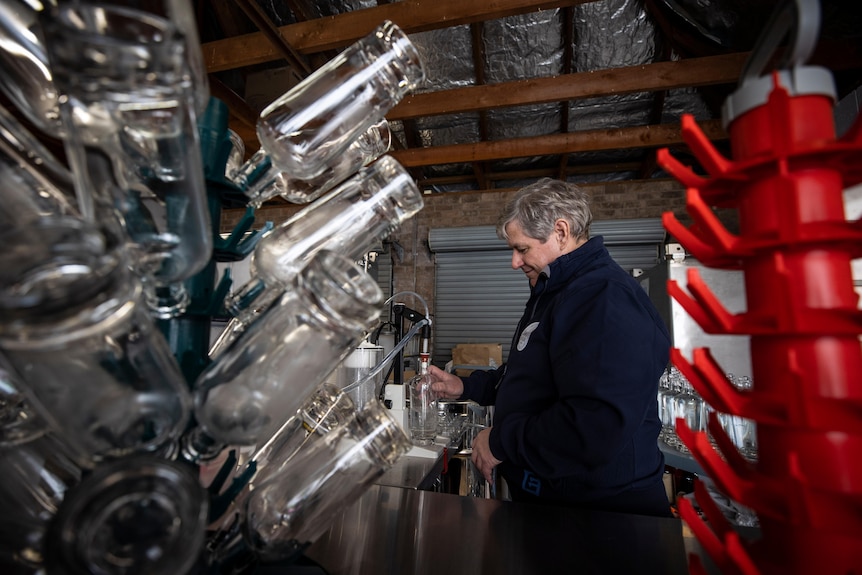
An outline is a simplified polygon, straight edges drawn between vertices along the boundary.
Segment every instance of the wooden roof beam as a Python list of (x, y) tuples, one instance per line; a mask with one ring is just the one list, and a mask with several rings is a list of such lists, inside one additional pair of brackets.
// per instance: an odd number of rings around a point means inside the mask
[[(611, 129), (600, 129), (542, 136), (412, 149), (395, 151), (390, 154), (406, 167), (485, 161), (556, 154), (621, 149), (653, 148), (683, 143), (679, 123)], [(707, 120), (698, 125), (709, 140), (727, 139), (727, 135), (719, 120)]]
[(393, 120), (415, 117), (467, 112), (532, 104), (557, 102), (586, 98), (721, 84), (736, 83), (748, 56), (748, 52), (725, 55), (607, 69), (550, 77), (528, 79), (481, 86), (471, 86), (442, 91), (408, 95), (386, 115)]
[[(283, 26), (278, 29), (283, 38), (302, 55), (344, 47), (365, 36), (385, 20), (392, 20), (408, 34), (450, 27), (537, 11), (584, 4), (598, 0), (496, 0), (492, 2), (473, 2), (461, 0), (403, 0), (403, 1)], [(281, 57), (263, 33), (253, 33), (227, 39), (204, 43), (202, 47), (206, 69), (211, 73), (239, 68), (276, 60)]]

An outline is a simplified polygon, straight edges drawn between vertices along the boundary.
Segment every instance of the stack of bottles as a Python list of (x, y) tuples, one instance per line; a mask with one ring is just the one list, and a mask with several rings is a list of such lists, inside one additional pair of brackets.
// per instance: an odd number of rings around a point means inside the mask
[[(242, 163), (242, 147), (224, 126), (211, 158), (202, 142), (200, 122), (218, 103), (210, 98), (190, 1), (164, 0), (141, 9), (138, 2), (3, 3), (0, 30), (1, 89), (31, 125), (64, 143), (68, 164), (58, 161), (16, 116), (0, 108), (0, 170), (5, 190), (0, 212), (0, 466), (0, 571), (19, 573), (105, 573), (173, 574), (247, 572), (260, 563), (291, 562), (327, 528), (337, 510), (359, 495), (413, 445), (379, 400), (356, 406), (349, 394), (323, 383), (344, 357), (378, 325), (384, 301), (377, 283), (355, 261), (422, 208), (422, 195), (403, 167), (386, 154), (390, 136), (383, 115), (425, 77), (416, 49), (396, 25), (385, 22), (266, 108), (259, 118), (258, 133), (268, 169), (255, 171)], [(218, 233), (216, 188), (240, 191), (255, 205), (279, 181), (282, 196), (309, 204), (293, 218), (258, 238), (253, 255), (255, 289), (238, 288), (247, 313), (202, 371), (189, 382), (165, 326), (188, 317), (193, 282), (213, 266)]]

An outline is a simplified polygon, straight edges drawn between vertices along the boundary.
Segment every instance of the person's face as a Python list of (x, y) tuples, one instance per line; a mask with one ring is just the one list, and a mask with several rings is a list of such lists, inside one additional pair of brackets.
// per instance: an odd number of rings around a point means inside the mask
[(508, 244), (512, 250), (512, 268), (521, 270), (526, 274), (531, 286), (534, 286), (542, 269), (557, 259), (564, 252), (560, 242), (556, 241), (557, 231), (553, 231), (544, 242), (528, 236), (523, 232), (521, 225), (514, 221), (507, 224), (506, 230), (508, 237)]

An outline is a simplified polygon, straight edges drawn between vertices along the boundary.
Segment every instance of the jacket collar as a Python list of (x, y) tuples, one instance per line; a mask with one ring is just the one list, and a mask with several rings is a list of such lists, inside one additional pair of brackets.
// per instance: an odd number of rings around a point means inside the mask
[(535, 289), (542, 288), (538, 291), (552, 290), (566, 283), (605, 251), (602, 236), (596, 236), (591, 238), (584, 244), (572, 251), (559, 257), (543, 269), (541, 273)]

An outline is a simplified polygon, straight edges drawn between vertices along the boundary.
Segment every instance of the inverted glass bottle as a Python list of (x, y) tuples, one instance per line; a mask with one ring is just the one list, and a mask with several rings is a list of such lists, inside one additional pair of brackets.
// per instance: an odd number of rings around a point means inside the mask
[(184, 378), (161, 332), (157, 330), (141, 300), (142, 286), (115, 252), (105, 252), (101, 236), (82, 221), (69, 218), (43, 218), (22, 229), (11, 230), (0, 237), (7, 249), (0, 253), (0, 347), (25, 385), (60, 428), (60, 432), (82, 447), (94, 460), (122, 456), (136, 451), (171, 452), (189, 417), (191, 400)]
[(198, 560), (203, 547), (208, 509), (207, 493), (199, 484), (194, 470), (185, 465), (145, 455), (134, 455), (101, 465), (78, 485), (67, 492), (48, 534), (48, 541), (51, 551), (47, 559), (49, 573), (121, 575), (160, 575), (167, 573), (182, 575), (190, 572)]
[(210, 357), (215, 359), (237, 339), (259, 315), (270, 306), (317, 252), (323, 249), (334, 251), (357, 260), (377, 242), (397, 229), (402, 222), (416, 214), (423, 206), (422, 196), (415, 182), (403, 166), (388, 154), (365, 168), (272, 230), (261, 239), (250, 259), (251, 280), (241, 287), (225, 303), (234, 316), (210, 351)]
[(259, 140), (277, 168), (293, 177), (307, 180), (319, 176), (356, 138), (373, 124), (383, 119), (386, 113), (409, 91), (425, 80), (425, 73), (417, 50), (401, 29), (388, 20), (368, 35), (353, 44), (263, 110), (256, 126)]
[[(178, 284), (197, 273), (208, 263), (212, 248), (212, 235), (196, 121), (195, 82), (188, 61), (186, 39), (170, 21), (143, 11), (106, 4), (68, 3), (46, 12), (43, 28), (55, 84), (62, 94), (61, 109), (66, 135), (66, 150), (74, 173), (82, 214), (97, 221), (119, 212), (130, 240), (131, 261), (137, 272), (156, 288)], [(166, 303), (161, 316), (180, 312)], [(109, 167), (96, 169), (103, 161), (100, 156), (107, 156)], [(182, 306), (182, 289), (177, 287), (178, 308)]]
[[(237, 510), (241, 509), (251, 491), (269, 478), (279, 474), (306, 450), (312, 449), (312, 445), (343, 425), (355, 416), (356, 409), (349, 396), (343, 393), (333, 385), (324, 383), (312, 394), (293, 416), (288, 419), (272, 437), (254, 449), (247, 462), (238, 471), (252, 471), (253, 475), (245, 486), (230, 503), (230, 508), (210, 525), (210, 529), (220, 532), (212, 538), (230, 541), (239, 526)], [(249, 470), (250, 465), (254, 465), (254, 470)]]
[(280, 473), (271, 477), (252, 491), (245, 506), (245, 535), (247, 543), (262, 560), (269, 561), (290, 557), (316, 539), (328, 529), (335, 514), (358, 498), (373, 481), (393, 465), (410, 447), (410, 441), (381, 402), (374, 402), (355, 414), (353, 418), (298, 454)]
[(67, 445), (60, 442), (26, 396), (17, 387), (4, 358), (0, 355), (0, 478), (0, 510), (0, 567), (11, 562), (16, 568), (34, 572), (44, 567), (45, 548), (44, 539), (51, 519), (56, 513), (67, 490), (81, 480), (82, 470), (73, 459)]
[(232, 179), (239, 185), (246, 188), (245, 193), (249, 200), (249, 204), (256, 208), (277, 195), (292, 203), (308, 203), (318, 198), (364, 166), (375, 160), (388, 151), (391, 144), (391, 133), (386, 119), (376, 123), (349, 145), (345, 151), (334, 159), (320, 175), (308, 180), (292, 177), (289, 173), (280, 171), (272, 163), (266, 151), (262, 148), (245, 164), (232, 174)]
[(38, 11), (23, 1), (16, 2), (0, 2), (0, 60), (4, 72), (0, 77), (0, 89), (15, 106), (31, 123), (46, 134), (56, 138), (62, 138), (64, 133), (59, 111), (59, 101), (60, 95), (54, 84), (38, 19)]
[(270, 438), (334, 369), (340, 361), (378, 321), (383, 294), (372, 278), (347, 257), (325, 249), (318, 253), (279, 300), (266, 311), (235, 344), (209, 366), (195, 382), (195, 414), (200, 425), (210, 437), (229, 445), (253, 445)]

